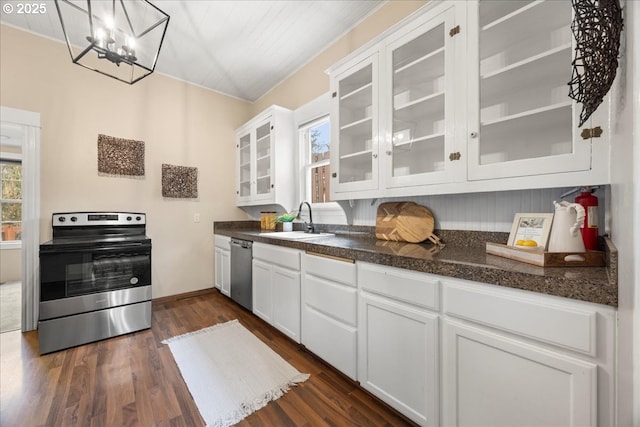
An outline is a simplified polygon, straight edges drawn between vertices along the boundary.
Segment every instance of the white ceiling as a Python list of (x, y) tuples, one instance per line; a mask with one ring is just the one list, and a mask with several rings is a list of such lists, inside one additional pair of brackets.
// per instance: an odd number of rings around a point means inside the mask
[[(382, 4), (384, 0), (295, 0), (283, 1), (267, 0), (215, 1), (195, 0), (187, 1), (154, 0), (150, 1), (170, 16), (170, 21), (155, 71), (248, 101), (255, 101), (306, 63), (336, 40)], [(40, 0), (36, 3), (45, 3), (47, 12), (43, 14), (0, 13), (2, 22), (59, 40), (64, 40), (61, 26), (53, 0)], [(15, 5), (21, 2), (3, 0), (2, 4), (11, 3)]]

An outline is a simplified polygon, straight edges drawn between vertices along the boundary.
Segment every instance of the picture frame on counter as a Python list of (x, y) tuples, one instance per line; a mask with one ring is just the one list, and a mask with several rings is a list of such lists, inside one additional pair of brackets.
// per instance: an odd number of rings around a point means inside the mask
[(514, 219), (508, 241), (507, 245), (522, 248), (541, 248), (546, 251), (548, 243), (553, 217), (553, 213), (516, 213)]

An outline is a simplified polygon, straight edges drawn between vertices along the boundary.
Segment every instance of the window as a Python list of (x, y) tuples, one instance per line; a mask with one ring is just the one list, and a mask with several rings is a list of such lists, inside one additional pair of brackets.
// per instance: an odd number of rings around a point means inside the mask
[(0, 221), (1, 228), (0, 243), (21, 242), (22, 211), (22, 167), (19, 155), (11, 155), (3, 153), (0, 159), (0, 187), (1, 191), (0, 206)]
[(303, 169), (305, 176), (305, 199), (314, 203), (325, 203), (330, 202), (330, 126), (329, 117), (327, 116), (300, 127), (300, 140), (303, 141), (302, 147), (304, 151), (303, 163)]

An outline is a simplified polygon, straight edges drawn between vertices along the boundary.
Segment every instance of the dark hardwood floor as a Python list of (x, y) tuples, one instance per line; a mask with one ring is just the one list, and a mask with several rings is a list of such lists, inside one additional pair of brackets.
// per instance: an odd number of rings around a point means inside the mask
[(360, 388), (353, 382), (267, 324), (214, 290), (203, 294), (153, 302), (153, 325), (151, 329), (73, 348), (42, 356), (38, 354), (37, 332), (20, 333), (16, 331), (0, 334), (0, 426), (204, 426), (203, 422), (174, 361), (168, 346), (160, 342), (166, 338), (237, 318), (246, 327), (300, 371), (312, 374), (310, 379), (240, 422), (238, 426), (408, 426), (415, 425)]

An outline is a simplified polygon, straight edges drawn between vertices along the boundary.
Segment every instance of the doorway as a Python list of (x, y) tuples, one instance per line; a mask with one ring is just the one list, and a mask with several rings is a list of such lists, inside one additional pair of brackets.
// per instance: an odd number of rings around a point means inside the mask
[(2, 332), (18, 329), (25, 331), (34, 330), (37, 326), (39, 297), (39, 268), (38, 255), (39, 247), (40, 187), (40, 114), (6, 107), (0, 107), (0, 164), (2, 171), (2, 189), (0, 254), (2, 266), (2, 277), (0, 277), (0, 294), (2, 307)]

